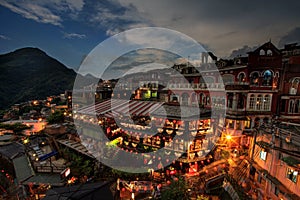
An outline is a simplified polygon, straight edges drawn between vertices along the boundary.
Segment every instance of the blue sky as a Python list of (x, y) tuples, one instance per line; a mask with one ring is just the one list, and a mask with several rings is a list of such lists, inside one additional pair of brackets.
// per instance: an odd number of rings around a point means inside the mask
[(276, 45), (282, 45), (286, 43), (300, 41), (300, 16), (299, 11), (300, 3), (296, 0), (292, 1), (268, 0), (262, 2), (258, 0), (248, 1), (241, 1), (237, 0), (225, 1), (212, 0), (208, 1), (196, 0), (187, 1), (177, 0), (147, 0), (100, 0), (102, 1), (74, 0), (0, 0), (0, 54), (7, 53), (23, 47), (38, 47), (67, 66), (75, 69), (79, 67), (82, 60), (94, 47), (107, 38), (115, 34), (132, 28), (154, 26), (172, 29), (183, 33), (202, 43), (207, 49), (213, 52), (219, 57), (229, 56), (233, 50), (244, 50), (243, 45), (254, 46), (262, 44), (270, 40)]

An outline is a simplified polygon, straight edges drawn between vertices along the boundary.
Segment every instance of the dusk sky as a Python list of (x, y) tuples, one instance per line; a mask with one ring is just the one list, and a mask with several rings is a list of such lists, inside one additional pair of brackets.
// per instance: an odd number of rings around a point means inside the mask
[(0, 0), (0, 54), (7, 53), (23, 47), (38, 47), (70, 68), (77, 69), (80, 65), (81, 60), (95, 47), (105, 39), (119, 32), (133, 28), (153, 26), (172, 29), (187, 35), (201, 43), (207, 50), (212, 51), (217, 57), (228, 57), (233, 50), (240, 49), (245, 45), (252, 47), (260, 45), (270, 40), (279, 48), (285, 43), (300, 42), (300, 1), (296, 0), (271, 0), (261, 1), (257, 0), (247, 1), (234, 0), (224, 1), (211, 0), (207, 1), (197, 0), (186, 1), (178, 0), (103, 0), (99, 1), (73, 0)]

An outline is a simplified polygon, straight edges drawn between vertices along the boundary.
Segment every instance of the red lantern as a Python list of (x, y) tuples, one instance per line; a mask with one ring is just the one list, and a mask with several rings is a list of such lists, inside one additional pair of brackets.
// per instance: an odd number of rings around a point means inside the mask
[(144, 190), (145, 191), (147, 191), (147, 187), (145, 185)]
[(168, 180), (167, 183), (169, 185), (172, 183)]
[(122, 188), (122, 192), (125, 192), (125, 188)]

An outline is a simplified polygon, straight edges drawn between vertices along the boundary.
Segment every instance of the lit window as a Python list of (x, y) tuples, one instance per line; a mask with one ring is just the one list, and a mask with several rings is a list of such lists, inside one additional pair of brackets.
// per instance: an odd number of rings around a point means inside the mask
[(298, 171), (296, 171), (290, 168), (288, 168), (287, 173), (287, 178), (294, 182), (295, 183), (296, 183), (298, 174)]
[(238, 76), (238, 80), (241, 84), (241, 82), (245, 82), (246, 80), (245, 72), (244, 74), (243, 72), (239, 74)]
[(251, 85), (259, 85), (259, 76), (258, 72), (255, 72), (251, 73), (250, 77), (250, 81)]
[(296, 95), (297, 93), (298, 87), (300, 80), (299, 78), (294, 78), (290, 81), (291, 83), (290, 92), (288, 92), (292, 95)]
[(262, 110), (262, 105), (263, 99), (262, 95), (258, 95), (256, 105), (256, 110)]
[(263, 85), (266, 86), (271, 86), (272, 84), (272, 72), (270, 70), (266, 70), (263, 75)]
[(270, 100), (270, 95), (265, 95), (264, 98), (263, 110), (268, 111), (270, 110), (270, 106), (271, 100), (270, 102), (271, 98)]
[(260, 155), (260, 159), (264, 160), (265, 161), (266, 160), (267, 152), (263, 150), (261, 150)]

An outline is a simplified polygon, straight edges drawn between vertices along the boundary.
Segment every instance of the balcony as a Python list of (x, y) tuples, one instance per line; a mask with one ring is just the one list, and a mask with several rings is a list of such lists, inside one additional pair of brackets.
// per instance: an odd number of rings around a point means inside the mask
[(207, 90), (220, 90), (224, 89), (224, 85), (221, 83), (189, 83), (175, 83), (173, 84), (171, 83), (166, 86), (170, 89), (175, 89), (192, 90), (196, 89)]
[(225, 88), (227, 90), (249, 90), (250, 88), (249, 83), (245, 82), (231, 82), (229, 83), (223, 83), (226, 85)]

